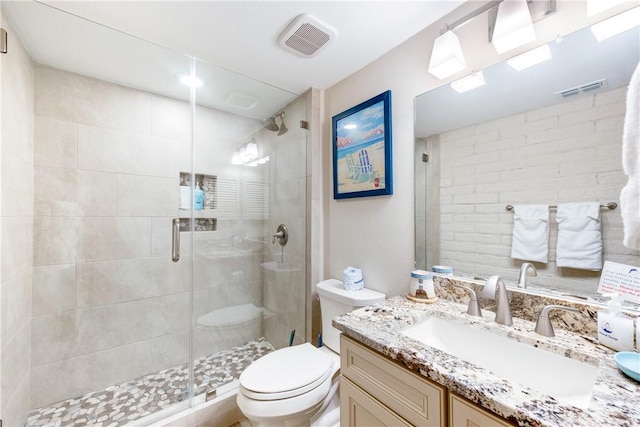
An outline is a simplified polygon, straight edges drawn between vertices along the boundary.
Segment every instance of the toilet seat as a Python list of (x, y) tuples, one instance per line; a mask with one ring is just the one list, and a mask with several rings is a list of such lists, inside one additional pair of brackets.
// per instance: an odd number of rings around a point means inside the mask
[(327, 381), (337, 369), (334, 360), (327, 354), (308, 343), (302, 344), (277, 350), (257, 360), (244, 370), (239, 379), (242, 394), (250, 399), (262, 401), (271, 401), (291, 398), (308, 393)]

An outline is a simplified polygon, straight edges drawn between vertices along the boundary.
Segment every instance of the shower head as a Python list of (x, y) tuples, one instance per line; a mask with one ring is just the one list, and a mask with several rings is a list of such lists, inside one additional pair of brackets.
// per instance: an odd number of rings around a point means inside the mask
[[(281, 112), (263, 120), (263, 124), (264, 128), (270, 131), (277, 131), (279, 136), (287, 132), (289, 130), (284, 123), (284, 111)], [(276, 119), (280, 118), (280, 125), (277, 124)]]
[(264, 128), (270, 131), (279, 131), (279, 127), (275, 122), (275, 117), (277, 116), (272, 116), (267, 119), (263, 120), (263, 122)]
[(283, 110), (278, 116), (280, 117), (281, 123), (279, 127), (279, 131), (277, 135), (279, 136), (282, 135), (288, 131), (288, 130), (284, 122), (284, 119), (285, 113)]

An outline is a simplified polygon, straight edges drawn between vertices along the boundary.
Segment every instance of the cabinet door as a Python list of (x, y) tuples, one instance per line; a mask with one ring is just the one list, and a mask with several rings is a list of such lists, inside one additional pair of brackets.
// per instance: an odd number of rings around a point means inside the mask
[(410, 424), (390, 410), (372, 398), (358, 387), (353, 384), (347, 379), (343, 377), (340, 384), (340, 425), (344, 427), (369, 427), (400, 426), (412, 426)]
[(342, 335), (341, 340), (341, 369), (342, 375), (364, 390), (371, 396), (407, 420), (414, 425), (425, 427), (440, 427), (446, 425), (446, 405), (445, 388), (436, 384), (362, 345)]
[(449, 427), (508, 427), (512, 425), (504, 420), (466, 400), (450, 392), (449, 395)]

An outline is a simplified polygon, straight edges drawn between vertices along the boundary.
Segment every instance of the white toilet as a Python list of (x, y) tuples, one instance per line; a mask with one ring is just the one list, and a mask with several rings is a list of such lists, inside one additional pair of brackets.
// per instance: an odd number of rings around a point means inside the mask
[(317, 284), (317, 291), (320, 298), (322, 325), (323, 347), (317, 348), (308, 343), (280, 349), (262, 357), (254, 362), (241, 374), (237, 400), (238, 407), (251, 422), (254, 427), (281, 426), (339, 426), (339, 401), (338, 394), (340, 357), (339, 338), (340, 332), (332, 326), (331, 322), (334, 317), (354, 310), (361, 307), (384, 301), (386, 295), (367, 289), (352, 291), (345, 290), (341, 281), (330, 279)]

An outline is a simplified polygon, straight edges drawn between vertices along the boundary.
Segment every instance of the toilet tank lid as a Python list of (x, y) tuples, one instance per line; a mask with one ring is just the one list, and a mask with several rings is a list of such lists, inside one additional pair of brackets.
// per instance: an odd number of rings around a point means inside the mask
[(215, 326), (220, 327), (238, 325), (255, 320), (262, 315), (263, 311), (259, 308), (249, 302), (248, 304), (237, 305), (223, 308), (212, 311), (202, 316), (197, 319), (197, 324), (204, 326)]
[(362, 307), (384, 301), (386, 297), (385, 294), (366, 288), (360, 290), (354, 291), (344, 289), (343, 282), (336, 279), (329, 279), (318, 283), (317, 286), (317, 292), (322, 296), (334, 299), (345, 304), (357, 307)]

